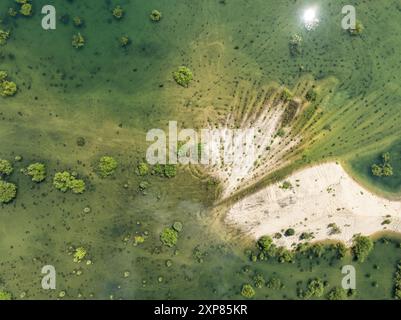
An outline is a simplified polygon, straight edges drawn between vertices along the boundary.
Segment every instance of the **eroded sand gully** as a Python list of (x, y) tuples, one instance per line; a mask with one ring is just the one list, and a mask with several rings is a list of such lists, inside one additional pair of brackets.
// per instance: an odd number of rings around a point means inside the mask
[[(299, 242), (300, 235), (304, 232), (313, 232), (314, 241), (331, 239), (338, 240), (350, 245), (355, 234), (369, 235), (384, 230), (401, 232), (401, 202), (387, 200), (371, 193), (363, 188), (351, 178), (339, 164), (333, 163), (327, 163), (302, 170), (284, 180), (292, 184), (292, 189), (282, 189), (282, 182), (271, 185), (254, 194), (244, 198), (230, 208), (225, 219), (227, 223), (241, 230), (245, 233), (256, 239), (264, 235), (272, 235), (290, 228), (295, 229), (296, 235), (275, 240), (276, 244), (290, 248)], [(340, 233), (332, 234), (332, 228), (327, 226), (334, 223), (339, 227)], [(391, 224), (382, 224), (386, 219)]]

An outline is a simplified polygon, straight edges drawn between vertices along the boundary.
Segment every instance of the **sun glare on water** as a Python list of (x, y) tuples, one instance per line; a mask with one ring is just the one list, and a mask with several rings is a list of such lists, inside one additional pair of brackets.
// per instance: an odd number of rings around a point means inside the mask
[(304, 10), (302, 18), (304, 24), (306, 29), (309, 30), (311, 30), (318, 26), (319, 22), (319, 20), (317, 16), (317, 8), (315, 7), (311, 7)]

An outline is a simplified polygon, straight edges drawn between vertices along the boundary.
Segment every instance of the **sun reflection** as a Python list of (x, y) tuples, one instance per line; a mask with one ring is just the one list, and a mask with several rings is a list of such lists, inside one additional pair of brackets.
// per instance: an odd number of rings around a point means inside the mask
[(318, 18), (317, 17), (317, 8), (315, 7), (309, 7), (311, 8), (307, 8), (303, 13), (302, 19), (307, 30), (311, 30), (318, 26), (319, 22), (320, 22)]

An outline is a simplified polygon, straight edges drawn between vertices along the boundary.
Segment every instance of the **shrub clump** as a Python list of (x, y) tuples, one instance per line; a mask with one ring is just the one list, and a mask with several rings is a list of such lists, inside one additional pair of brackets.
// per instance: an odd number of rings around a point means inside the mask
[(118, 162), (112, 157), (108, 156), (104, 156), (99, 159), (98, 169), (99, 175), (103, 178), (109, 177), (109, 176), (113, 175), (118, 166)]
[(164, 229), (161, 234), (160, 237), (161, 242), (166, 246), (170, 247), (174, 247), (177, 243), (178, 239), (178, 232), (172, 228), (170, 227)]
[(184, 87), (188, 87), (190, 85), (189, 84), (193, 78), (193, 74), (191, 70), (188, 68), (184, 66), (182, 66), (178, 68), (178, 70), (173, 73), (173, 77), (177, 84), (178, 84)]
[(63, 192), (68, 192), (66, 191), (70, 190), (75, 194), (81, 194), (86, 190), (86, 186), (84, 181), (80, 179), (78, 179), (72, 174), (66, 171), (62, 172), (60, 172), (56, 173), (53, 180), (53, 184), (55, 188)]
[(46, 167), (44, 164), (40, 163), (34, 163), (30, 165), (29, 165), (27, 169), (27, 175), (31, 176), (33, 182), (39, 182), (37, 183), (44, 181), (46, 178)]

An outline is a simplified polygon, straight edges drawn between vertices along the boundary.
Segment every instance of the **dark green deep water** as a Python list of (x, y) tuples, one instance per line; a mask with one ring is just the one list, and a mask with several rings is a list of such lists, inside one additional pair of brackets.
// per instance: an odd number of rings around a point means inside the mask
[[(350, 1), (319, 1), (237, 0), (169, 1), (33, 0), (35, 14), (29, 18), (8, 18), (6, 13), (13, 1), (1, 0), (0, 15), (4, 17), (1, 28), (11, 30), (11, 38), (5, 46), (0, 47), (0, 70), (6, 70), (19, 87), (17, 96), (7, 99), (0, 98), (0, 158), (13, 160), (16, 155), (23, 155), (23, 161), (15, 163), (13, 175), (8, 179), (18, 185), (18, 196), (14, 202), (0, 207), (0, 289), (11, 292), (15, 298), (40, 299), (56, 298), (64, 290), (68, 299), (82, 298), (149, 299), (180, 298), (222, 299), (239, 298), (242, 284), (250, 282), (255, 274), (280, 278), (285, 287), (280, 290), (257, 289), (256, 298), (295, 299), (297, 288), (305, 285), (309, 279), (318, 277), (329, 282), (327, 290), (341, 284), (341, 265), (352, 263), (350, 256), (339, 262), (328, 254), (319, 259), (300, 257), (292, 264), (279, 264), (273, 261), (252, 263), (243, 251), (253, 245), (220, 223), (220, 219), (210, 215), (215, 193), (204, 181), (192, 176), (188, 170), (180, 168), (177, 177), (170, 179), (152, 177), (140, 178), (135, 173), (135, 167), (144, 157), (146, 148), (145, 133), (152, 128), (164, 128), (169, 120), (178, 120), (182, 127), (199, 126), (207, 117), (226, 112), (235, 91), (240, 87), (255, 89), (271, 81), (292, 86), (306, 73), (318, 80), (334, 76), (340, 84), (332, 108), (340, 107), (347, 99), (359, 99), (380, 93), (385, 98), (376, 100), (376, 104), (391, 111), (384, 116), (399, 121), (400, 65), (401, 5), (399, 1), (355, 1), (366, 30), (362, 37), (353, 39), (340, 28), (341, 7)], [(389, 243), (378, 242), (373, 253), (364, 264), (357, 264), (357, 298), (390, 299), (393, 295), (393, 276), (396, 264), (401, 258), (401, 250), (395, 240)], [(51, 177), (57, 170), (76, 170), (87, 182), (88, 190), (81, 196), (60, 193), (51, 187)], [(55, 4), (58, 16), (69, 15), (69, 24), (58, 22), (56, 31), (44, 31), (40, 25), (40, 8), (45, 4)], [(94, 172), (94, 164), (105, 153), (113, 156), (121, 163), (114, 178), (101, 180)], [(312, 32), (306, 32), (299, 21), (300, 11), (309, 4), (319, 4), (322, 24)], [(18, 171), (34, 161), (46, 162), (50, 176), (44, 183), (36, 185)], [(160, 246), (159, 235), (162, 229), (178, 220), (184, 225), (177, 247), (173, 249)], [(180, 65), (189, 65), (196, 78), (188, 89), (177, 87), (170, 74)], [(40, 286), (42, 265), (53, 264), (57, 271), (57, 291), (43, 291)], [(294, 59), (289, 56), (288, 41), (293, 33), (302, 33), (305, 43), (303, 57)], [(75, 264), (68, 252), (69, 246), (85, 246), (93, 265)], [(354, 165), (355, 174), (367, 181), (366, 170), (382, 150), (376, 150)], [(389, 146), (397, 141), (399, 130), (391, 127), (376, 134)], [(86, 45), (80, 51), (71, 47), (71, 36), (78, 32), (86, 37)], [(127, 11), (121, 22), (112, 18), (110, 11), (118, 3)], [(152, 8), (163, 12), (163, 20), (156, 25), (148, 19)], [(118, 37), (128, 34), (133, 44), (125, 50), (118, 46)], [(383, 188), (387, 191), (399, 191), (399, 174)], [(134, 247), (132, 237), (146, 232), (148, 236), (143, 244)], [(71, 19), (79, 15), (86, 21), (83, 29), (74, 28)], [(145, 194), (139, 191), (139, 185), (144, 179), (151, 184)], [(76, 146), (77, 137), (85, 137), (85, 147)], [(339, 155), (351, 160), (354, 155), (337, 150)], [(358, 141), (349, 130), (343, 133)], [(165, 265), (169, 258), (173, 263), (170, 268)], [(72, 271), (82, 269), (82, 276)], [(88, 205), (91, 213), (82, 212)]]

